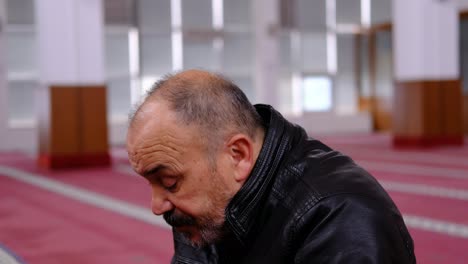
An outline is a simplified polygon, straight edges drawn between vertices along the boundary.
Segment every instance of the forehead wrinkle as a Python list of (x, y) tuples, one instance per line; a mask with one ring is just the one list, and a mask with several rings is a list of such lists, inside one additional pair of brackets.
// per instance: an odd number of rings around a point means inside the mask
[[(177, 137), (169, 135), (164, 135), (164, 136), (153, 138), (147, 145), (140, 148), (135, 158), (137, 161), (137, 167), (154, 165), (154, 161), (150, 159), (156, 155), (159, 155), (158, 165), (163, 163), (168, 164), (173, 168), (180, 171), (181, 170), (180, 165), (183, 154), (187, 152), (185, 148), (180, 144), (176, 144)], [(148, 164), (144, 165), (140, 164), (145, 164), (147, 160), (149, 160)], [(143, 170), (143, 168), (139, 168), (138, 170)], [(147, 169), (152, 169), (150, 168), (144, 168)]]
[[(146, 153), (141, 155), (140, 159), (142, 162), (155, 156), (157, 156), (161, 157), (156, 162), (161, 165), (165, 165), (169, 164), (170, 166), (168, 167), (176, 167), (177, 170), (179, 166), (178, 163), (180, 163), (179, 159), (174, 154), (174, 152), (168, 152), (162, 149), (156, 148), (150, 148), (151, 151), (147, 152)], [(155, 162), (149, 162), (152, 164)]]
[[(184, 163), (188, 161), (182, 159), (190, 159), (186, 153), (202, 147), (198, 141), (199, 136), (199, 131), (194, 126), (190, 125), (180, 124), (176, 115), (167, 108), (168, 106), (163, 102), (157, 100), (154, 102), (147, 102), (138, 116), (138, 122), (128, 129), (131, 130), (127, 139), (128, 148), (131, 154), (131, 161), (133, 168), (140, 174), (145, 169), (151, 169), (150, 166), (154, 167), (164, 162), (173, 168), (182, 171)], [(154, 116), (155, 111), (158, 115)]]
[[(141, 156), (137, 163), (138, 163), (136, 167), (139, 174), (143, 175), (144, 173), (153, 169), (158, 166), (163, 166), (166, 168), (172, 169), (178, 171), (182, 170), (181, 169), (181, 165), (180, 167), (178, 160), (170, 155), (168, 155), (164, 152), (161, 150), (158, 150), (145, 154)], [(159, 158), (156, 160), (152, 160), (152, 158), (157, 155), (158, 155), (163, 158)]]

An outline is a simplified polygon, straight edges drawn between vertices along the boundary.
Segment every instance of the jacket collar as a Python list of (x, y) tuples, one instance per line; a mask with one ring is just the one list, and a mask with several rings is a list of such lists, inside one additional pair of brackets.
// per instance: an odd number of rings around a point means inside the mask
[(290, 133), (286, 133), (287, 130), (291, 130), (293, 125), (287, 121), (272, 107), (268, 105), (254, 105), (257, 111), (263, 119), (266, 131), (263, 145), (253, 169), (248, 179), (231, 201), (226, 209), (226, 223), (237, 239), (244, 245), (246, 238), (251, 231), (261, 207), (266, 197), (270, 190), (280, 164), (283, 158), (284, 154), (290, 146), (291, 137)]

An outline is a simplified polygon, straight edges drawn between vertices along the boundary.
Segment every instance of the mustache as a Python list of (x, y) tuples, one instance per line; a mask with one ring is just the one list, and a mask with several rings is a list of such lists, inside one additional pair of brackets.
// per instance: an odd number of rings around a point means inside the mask
[(189, 226), (194, 226), (197, 224), (196, 219), (188, 215), (182, 213), (178, 213), (175, 210), (164, 213), (163, 216), (164, 220), (170, 225), (174, 227)]

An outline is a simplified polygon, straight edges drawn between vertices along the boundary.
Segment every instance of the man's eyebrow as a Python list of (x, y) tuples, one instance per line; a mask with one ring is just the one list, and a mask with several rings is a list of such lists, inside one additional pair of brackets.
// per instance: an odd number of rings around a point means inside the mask
[(157, 165), (157, 166), (142, 173), (141, 175), (147, 179), (148, 179), (153, 175), (157, 174), (158, 172), (159, 171), (165, 168), (165, 166), (163, 165)]

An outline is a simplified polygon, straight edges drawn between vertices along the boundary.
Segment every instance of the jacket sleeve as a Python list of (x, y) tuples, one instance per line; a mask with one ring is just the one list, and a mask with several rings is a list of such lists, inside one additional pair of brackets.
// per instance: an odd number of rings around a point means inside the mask
[(314, 263), (331, 263), (335, 264), (342, 263), (377, 263), (381, 264), (392, 263), (416, 263), (413, 248), (413, 242), (405, 226), (401, 216), (396, 208), (382, 208), (382, 203), (378, 203), (367, 197), (357, 195), (342, 194), (324, 199), (308, 210), (298, 219), (295, 230), (300, 245), (295, 257), (295, 263), (299, 264)]

